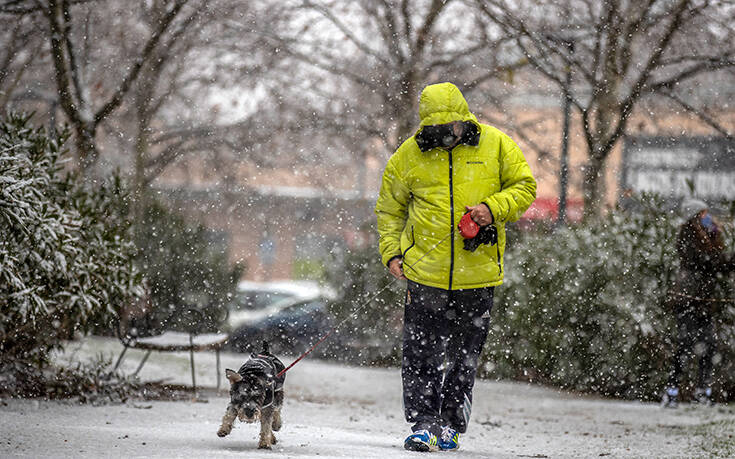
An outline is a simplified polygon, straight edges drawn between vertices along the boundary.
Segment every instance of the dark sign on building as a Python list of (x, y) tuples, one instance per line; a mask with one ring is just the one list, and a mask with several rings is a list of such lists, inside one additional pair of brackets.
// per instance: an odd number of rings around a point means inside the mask
[(722, 137), (627, 137), (624, 143), (621, 182), (621, 189), (637, 192), (649, 191), (669, 196), (681, 197), (691, 195), (690, 184), (694, 187), (694, 194), (700, 198), (723, 199), (735, 199), (735, 141)]

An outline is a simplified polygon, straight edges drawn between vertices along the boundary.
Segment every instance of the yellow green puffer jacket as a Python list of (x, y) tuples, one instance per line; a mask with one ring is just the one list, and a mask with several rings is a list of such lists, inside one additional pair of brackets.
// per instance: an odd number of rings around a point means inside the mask
[[(407, 278), (421, 284), (451, 290), (501, 285), (503, 278), (503, 256), (505, 245), (505, 222), (518, 220), (536, 197), (536, 183), (521, 150), (509, 137), (494, 127), (478, 123), (458, 88), (449, 82), (426, 86), (420, 97), (420, 127), (416, 134), (404, 142), (387, 162), (375, 211), (377, 215), (380, 252), (384, 265), (397, 256), (403, 256), (403, 270)], [(465, 206), (472, 206), (485, 202), (491, 211), (498, 231), (498, 245), (481, 244), (473, 253), (464, 249), (463, 240), (457, 228), (460, 219), (466, 211)], [(449, 151), (439, 147), (422, 152), (415, 138), (425, 126), (448, 123), (454, 121), (470, 121), (478, 127), (474, 142), (460, 144)]]

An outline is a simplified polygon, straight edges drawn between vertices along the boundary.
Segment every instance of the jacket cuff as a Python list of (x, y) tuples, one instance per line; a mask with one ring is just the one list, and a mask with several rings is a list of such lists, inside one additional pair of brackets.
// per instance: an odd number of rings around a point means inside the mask
[(492, 210), (489, 204), (488, 203), (483, 201), (482, 204), (484, 204), (488, 209), (492, 218), (492, 223), (490, 224), (495, 224), (496, 222), (496, 220)]
[(392, 260), (393, 261), (395, 259), (402, 259), (402, 255), (396, 255), (388, 259), (388, 260), (385, 265), (387, 266), (385, 267), (389, 267)]

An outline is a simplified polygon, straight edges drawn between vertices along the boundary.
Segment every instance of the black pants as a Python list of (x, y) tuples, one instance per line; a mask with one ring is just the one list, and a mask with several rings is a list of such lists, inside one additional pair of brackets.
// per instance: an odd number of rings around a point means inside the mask
[(451, 291), (425, 286), (408, 280), (404, 325), (402, 373), (404, 406), (406, 420), (414, 424), (413, 430), (427, 429), (439, 436), (442, 427), (447, 425), (462, 433), (466, 431), (471, 411), (472, 394), (479, 356), (487, 337), (489, 326), (489, 314), (492, 307), (494, 287)]
[(711, 383), (715, 345), (714, 326), (711, 315), (695, 309), (687, 309), (677, 314), (677, 347), (672, 364), (672, 371), (669, 378), (669, 386), (678, 387), (683, 372), (690, 357), (699, 356), (697, 387), (706, 389)]

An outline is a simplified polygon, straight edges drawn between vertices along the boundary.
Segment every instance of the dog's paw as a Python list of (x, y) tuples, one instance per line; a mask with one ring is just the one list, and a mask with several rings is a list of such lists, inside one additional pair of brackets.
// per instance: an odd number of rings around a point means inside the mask
[(258, 445), (258, 448), (261, 449), (271, 449), (271, 444), (268, 442), (261, 440)]
[(275, 435), (272, 434), (271, 437), (271, 445), (275, 445), (277, 443), (277, 439), (276, 439)]
[(220, 437), (224, 437), (228, 435), (231, 431), (227, 429), (223, 428), (221, 428), (217, 431), (217, 435)]

